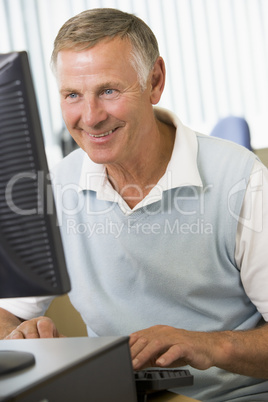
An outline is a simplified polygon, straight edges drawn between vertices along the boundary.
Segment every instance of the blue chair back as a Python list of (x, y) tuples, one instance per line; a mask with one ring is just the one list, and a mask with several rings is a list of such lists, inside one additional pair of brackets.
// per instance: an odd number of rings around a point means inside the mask
[(250, 150), (252, 150), (250, 138), (250, 130), (248, 124), (244, 118), (233, 116), (227, 116), (229, 117), (222, 118), (216, 125), (212, 131), (210, 135), (220, 138), (232, 141), (245, 147)]

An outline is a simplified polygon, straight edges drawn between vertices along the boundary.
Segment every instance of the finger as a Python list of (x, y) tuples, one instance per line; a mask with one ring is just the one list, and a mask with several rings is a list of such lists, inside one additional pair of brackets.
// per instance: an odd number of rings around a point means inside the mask
[(37, 330), (40, 338), (52, 338), (59, 337), (59, 334), (55, 325), (53, 322), (53, 321), (46, 317), (43, 317), (37, 321)]
[(133, 343), (130, 349), (131, 353), (131, 356), (133, 360), (140, 352), (144, 350), (144, 349), (148, 344), (149, 341), (148, 340), (146, 337), (141, 337), (137, 339), (135, 343)]
[(182, 348), (178, 345), (173, 345), (163, 354), (156, 360), (156, 365), (162, 367), (170, 367), (174, 365), (177, 366), (183, 366), (187, 364), (183, 359), (183, 355)]
[(47, 317), (38, 317), (38, 318), (26, 321), (25, 321), (17, 327), (17, 331), (18, 330), (22, 333), (24, 338), (27, 339), (46, 338), (50, 338), (57, 337), (57, 331), (53, 322)]
[(15, 331), (21, 333), (22, 337), (20, 338), (15, 338), (18, 339), (32, 339), (39, 338), (39, 335), (36, 326), (36, 321), (34, 320), (28, 320), (30, 321), (25, 321), (17, 327)]
[(129, 338), (129, 346), (132, 347), (136, 341), (137, 341), (139, 337), (137, 333), (134, 333), (130, 335)]
[(16, 329), (14, 330), (6, 337), (5, 338), (6, 340), (11, 339), (24, 339), (24, 335), (23, 332), (20, 331)]
[(134, 356), (133, 354), (133, 362), (132, 362), (134, 369), (139, 369), (151, 366), (152, 367), (156, 366), (156, 361), (162, 353), (166, 350), (169, 345), (167, 345), (160, 339), (153, 339), (152, 341), (148, 342), (146, 338), (147, 344)]

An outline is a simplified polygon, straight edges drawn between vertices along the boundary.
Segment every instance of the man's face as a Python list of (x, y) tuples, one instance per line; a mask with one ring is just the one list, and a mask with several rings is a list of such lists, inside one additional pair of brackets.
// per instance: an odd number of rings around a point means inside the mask
[(71, 135), (77, 143), (89, 156), (96, 163), (123, 165), (132, 161), (138, 162), (139, 155), (143, 150), (145, 143), (146, 133), (150, 132), (153, 122), (153, 115), (151, 97), (151, 85), (147, 85), (147, 89), (142, 91), (137, 74), (130, 61), (132, 48), (129, 41), (117, 38), (107, 41), (102, 41), (90, 49), (81, 51), (65, 50), (59, 52), (57, 63), (57, 77), (61, 99), (61, 106), (64, 120)]

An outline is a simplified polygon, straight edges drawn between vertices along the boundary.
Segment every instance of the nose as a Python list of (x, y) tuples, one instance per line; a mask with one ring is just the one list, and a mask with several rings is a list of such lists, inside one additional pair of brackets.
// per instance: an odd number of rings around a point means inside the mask
[(84, 101), (83, 109), (81, 118), (84, 125), (90, 128), (95, 128), (99, 126), (103, 122), (107, 119), (108, 115), (108, 114), (104, 107), (102, 103), (98, 98), (94, 97), (89, 97), (91, 98), (86, 98)]

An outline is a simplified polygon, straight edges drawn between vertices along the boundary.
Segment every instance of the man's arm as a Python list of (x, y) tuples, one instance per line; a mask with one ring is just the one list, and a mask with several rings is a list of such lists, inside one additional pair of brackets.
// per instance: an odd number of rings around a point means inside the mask
[(4, 339), (7, 336), (17, 327), (22, 323), (22, 320), (21, 320), (6, 310), (0, 308), (0, 339)]
[(201, 370), (207, 369), (213, 366), (224, 369), (228, 371), (248, 376), (268, 379), (268, 323), (258, 328), (252, 330), (242, 331), (233, 331), (213, 332), (209, 333), (188, 331), (160, 325), (136, 332), (130, 336), (130, 345), (134, 369), (141, 369), (147, 367), (176, 367), (188, 365)]
[(15, 316), (11, 313), (4, 309), (0, 308), (0, 339), (23, 339), (44, 338), (48, 338), (63, 337), (59, 333), (55, 325), (52, 320), (47, 317), (40, 317), (25, 321)]

